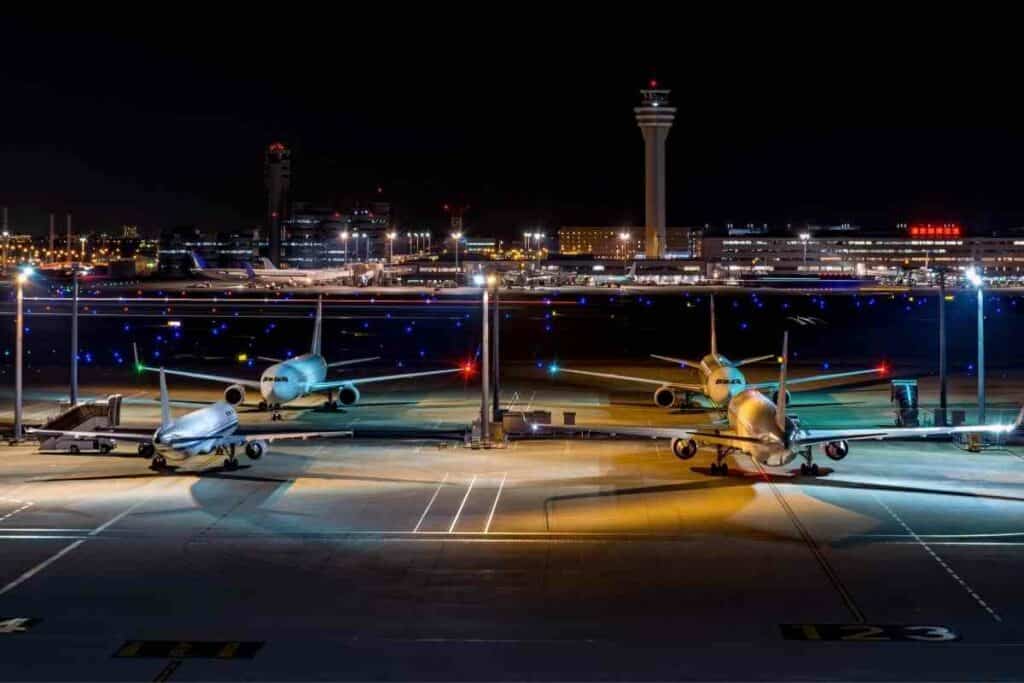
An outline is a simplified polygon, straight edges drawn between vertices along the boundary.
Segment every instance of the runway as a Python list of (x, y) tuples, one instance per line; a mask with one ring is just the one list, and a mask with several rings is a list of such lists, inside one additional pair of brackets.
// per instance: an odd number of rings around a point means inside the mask
[[(290, 421), (354, 426), (354, 441), (289, 443), (234, 472), (221, 471), (218, 458), (195, 458), (170, 475), (152, 472), (129, 450), (108, 456), (39, 454), (30, 446), (0, 448), (0, 646), (5, 678), (137, 680), (284, 679), (367, 679), (486, 680), (575, 679), (1017, 679), (1024, 642), (1024, 588), (1019, 580), (1024, 547), (1024, 452), (1014, 445), (971, 455), (947, 443), (859, 444), (823, 478), (800, 477), (797, 465), (769, 474), (736, 457), (726, 478), (709, 476), (710, 453), (682, 463), (660, 441), (515, 441), (503, 449), (473, 450), (450, 438), (376, 439), (360, 437), (360, 425), (417, 427), (427, 431), (466, 421), (477, 408), (474, 388), (437, 384), (404, 387), (343, 414), (289, 412)], [(707, 419), (618, 402), (608, 393), (551, 383), (534, 388), (530, 407), (576, 410), (580, 421), (641, 419), (662, 425)], [(868, 419), (883, 419), (888, 397), (885, 387), (814, 396), (805, 419), (841, 421), (849, 410), (825, 399), (856, 402)], [(125, 423), (151, 421), (156, 408), (142, 403), (125, 406)], [(217, 397), (211, 390), (183, 388), (190, 398)], [(263, 423), (266, 414), (244, 413), (243, 422)], [(954, 400), (966, 400), (966, 387), (954, 387)], [(152, 387), (131, 385), (145, 399)]]

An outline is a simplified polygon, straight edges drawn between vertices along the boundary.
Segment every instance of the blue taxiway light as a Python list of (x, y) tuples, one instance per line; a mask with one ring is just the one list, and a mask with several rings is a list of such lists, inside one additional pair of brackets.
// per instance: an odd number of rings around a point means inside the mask
[(555, 374), (559, 371), (559, 367), (557, 364), (553, 363), (549, 365), (548, 370), (550, 374)]

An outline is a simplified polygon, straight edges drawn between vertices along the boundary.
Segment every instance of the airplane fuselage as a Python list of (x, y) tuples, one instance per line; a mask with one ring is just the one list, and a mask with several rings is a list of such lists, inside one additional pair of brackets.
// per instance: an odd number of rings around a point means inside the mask
[(158, 428), (153, 435), (153, 445), (157, 453), (169, 460), (182, 460), (191, 456), (213, 452), (224, 437), (233, 434), (238, 425), (238, 417), (233, 407), (224, 401), (220, 401), (187, 414), (165, 426)]
[(745, 389), (736, 394), (730, 401), (728, 407), (728, 418), (730, 426), (737, 437), (755, 439), (761, 443), (745, 443), (743, 449), (752, 457), (762, 464), (769, 466), (782, 466), (793, 460), (797, 454), (787, 447), (787, 438), (776, 422), (777, 405), (757, 389)]
[(733, 398), (746, 389), (747, 384), (745, 375), (726, 358), (722, 355), (708, 354), (699, 362), (699, 370), (704, 393), (711, 401), (720, 406), (727, 406)]
[(312, 386), (326, 379), (327, 365), (323, 357), (317, 354), (307, 353), (270, 366), (261, 374), (260, 389), (264, 400), (270, 405), (278, 405), (287, 403), (309, 393)]

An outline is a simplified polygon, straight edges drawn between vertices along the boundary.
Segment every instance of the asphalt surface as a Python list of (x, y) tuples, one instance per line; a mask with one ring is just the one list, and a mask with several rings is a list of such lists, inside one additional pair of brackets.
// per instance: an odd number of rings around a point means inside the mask
[[(468, 423), (479, 406), (475, 387), (438, 380), (364, 393), (365, 404), (341, 413), (289, 410), (283, 425), (353, 427), (355, 440), (283, 444), (235, 472), (222, 471), (217, 457), (195, 457), (171, 473), (155, 473), (123, 446), (109, 456), (40, 454), (30, 445), (0, 448), (0, 678), (33, 680), (388, 679), (459, 680), (713, 679), (942, 680), (1019, 679), (1024, 642), (1024, 449), (1007, 445), (972, 455), (948, 443), (855, 444), (843, 462), (821, 460), (826, 476), (800, 477), (798, 464), (767, 474), (738, 456), (726, 478), (709, 475), (710, 453), (681, 463), (658, 441), (514, 441), (502, 449), (472, 450), (440, 433)], [(533, 378), (525, 371), (505, 384), (505, 401), (529, 409), (574, 410), (580, 423), (698, 424), (708, 416), (657, 410), (644, 392)], [(892, 418), (885, 384), (846, 392), (795, 393), (794, 404), (804, 423), (820, 426), (876, 424)], [(153, 384), (89, 385), (82, 393), (123, 390), (125, 424), (153, 424)], [(1011, 417), (1020, 380), (990, 386), (991, 418)], [(25, 414), (44, 415), (60, 388), (32, 387)], [(213, 389), (174, 385), (175, 399), (216, 399)], [(421, 430), (420, 439), (367, 438), (387, 428)], [(952, 386), (953, 402), (968, 406), (973, 386), (966, 382)], [(246, 427), (268, 427), (266, 414), (244, 412)], [(922, 400), (935, 392), (922, 382)]]

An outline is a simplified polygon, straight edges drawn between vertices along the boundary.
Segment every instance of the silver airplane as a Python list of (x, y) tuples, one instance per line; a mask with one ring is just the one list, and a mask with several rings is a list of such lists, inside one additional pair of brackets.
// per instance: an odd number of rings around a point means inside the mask
[[(735, 396), (749, 388), (772, 392), (774, 400), (778, 398), (778, 383), (773, 381), (756, 383), (748, 383), (744, 374), (739, 368), (750, 364), (777, 358), (774, 354), (760, 356), (733, 361), (718, 352), (716, 334), (714, 296), (710, 296), (710, 353), (697, 361), (652, 354), (651, 357), (697, 370), (700, 376), (700, 383), (684, 383), (673, 381), (563, 368), (556, 365), (550, 366), (549, 370), (553, 375), (561, 372), (658, 386), (653, 395), (654, 404), (663, 408), (676, 408), (690, 403), (693, 395), (704, 395), (717, 407), (724, 409)], [(788, 384), (803, 384), (873, 374), (885, 374), (887, 369), (884, 365), (878, 368), (808, 376), (790, 380)]]
[[(714, 447), (717, 457), (711, 468), (713, 474), (728, 474), (725, 458), (732, 453), (745, 454), (761, 466), (777, 468), (785, 466), (799, 456), (806, 460), (801, 465), (801, 474), (816, 476), (821, 473), (812, 456), (814, 447), (819, 446), (828, 458), (841, 461), (849, 452), (849, 441), (970, 434), (1007, 434), (1021, 427), (1024, 417), (1023, 406), (1013, 424), (947, 427), (897, 428), (804, 429), (796, 419), (787, 415), (788, 394), (787, 390), (788, 338), (787, 332), (784, 336), (779, 382), (778, 401), (774, 402), (754, 387), (749, 387), (734, 395), (728, 403), (729, 429), (701, 428), (578, 427), (569, 431), (670, 439), (672, 453), (681, 460), (689, 460), (703, 447)], [(541, 429), (554, 432), (567, 430), (536, 425), (534, 431)]]
[(287, 439), (305, 439), (352, 436), (352, 431), (335, 431), (264, 433), (245, 435), (236, 432), (239, 420), (233, 406), (225, 401), (219, 401), (174, 419), (171, 415), (165, 373), (160, 369), (160, 384), (161, 425), (154, 431), (141, 432), (116, 430), (92, 431), (30, 429), (27, 431), (43, 437), (67, 437), (79, 439), (110, 439), (138, 444), (138, 454), (143, 457), (152, 458), (152, 468), (159, 469), (166, 467), (168, 460), (181, 461), (193, 456), (214, 453), (227, 453), (224, 463), (225, 469), (237, 469), (236, 447), (242, 446), (249, 459), (257, 460), (267, 452), (270, 442)]
[(259, 283), (293, 286), (310, 286), (329, 283), (352, 277), (354, 271), (351, 267), (320, 269), (279, 269), (267, 258), (261, 258), (259, 267), (246, 263), (241, 267), (210, 267), (197, 253), (193, 252), (191, 256), (193, 266), (190, 270), (195, 275), (210, 280), (230, 282)]
[(465, 368), (457, 368), (329, 381), (326, 377), (328, 368), (332, 368), (376, 360), (380, 357), (369, 357), (327, 363), (321, 353), (322, 319), (322, 302), (318, 300), (311, 348), (309, 352), (286, 360), (264, 357), (259, 358), (274, 363), (263, 371), (260, 379), (256, 380), (180, 370), (162, 369), (142, 364), (135, 349), (136, 370), (155, 372), (162, 370), (168, 374), (228, 384), (224, 392), (224, 402), (236, 407), (245, 401), (247, 388), (259, 390), (262, 398), (259, 404), (260, 410), (273, 410), (272, 420), (281, 420), (280, 409), (282, 405), (308, 395), (322, 393), (327, 395), (326, 407), (333, 410), (340, 404), (347, 406), (357, 403), (361, 397), (359, 386), (366, 384), (434, 375), (465, 372)]

